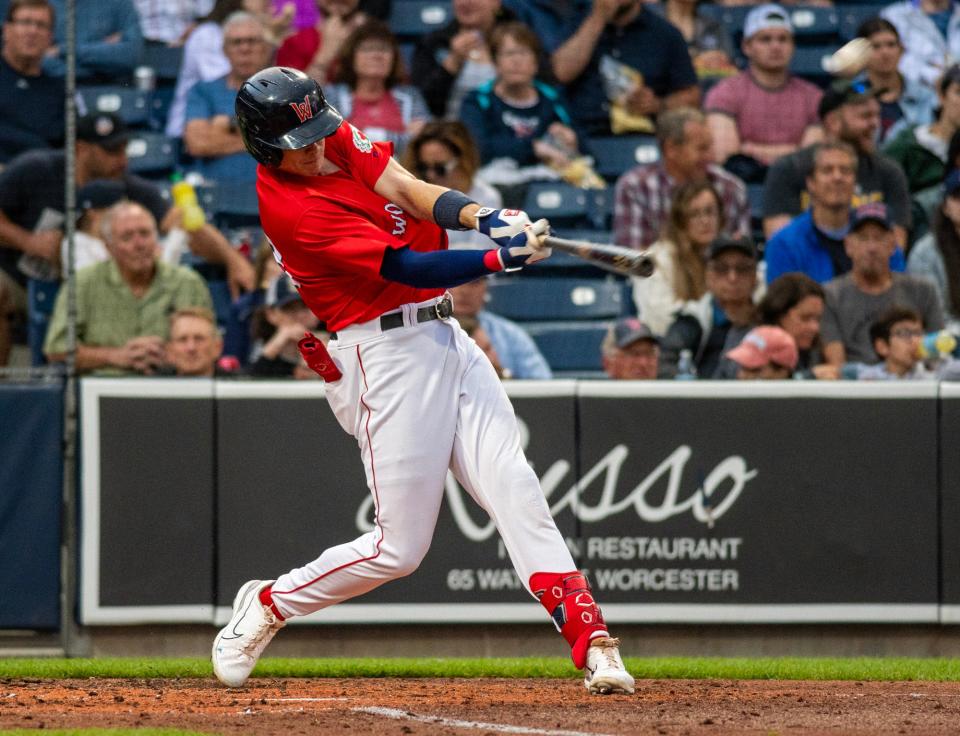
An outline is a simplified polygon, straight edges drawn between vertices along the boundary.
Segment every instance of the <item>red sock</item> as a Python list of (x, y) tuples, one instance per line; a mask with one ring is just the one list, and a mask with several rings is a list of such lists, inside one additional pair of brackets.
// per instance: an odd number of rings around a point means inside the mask
[(564, 573), (534, 573), (530, 579), (530, 588), (551, 616), (555, 625), (571, 647), (571, 657), (576, 667), (582, 669), (586, 663), (586, 652), (591, 640), (599, 636), (609, 636), (599, 607), (593, 598), (589, 584), (583, 575), (576, 571)]
[(277, 619), (281, 621), (285, 620), (284, 616), (282, 616), (272, 598), (272, 586), (268, 586), (259, 592), (259, 599), (262, 605), (268, 608), (273, 612)]

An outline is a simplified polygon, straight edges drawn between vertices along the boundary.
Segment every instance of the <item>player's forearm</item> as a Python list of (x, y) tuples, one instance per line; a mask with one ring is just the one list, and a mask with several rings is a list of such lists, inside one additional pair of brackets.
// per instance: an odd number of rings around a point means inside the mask
[(386, 279), (417, 288), (446, 288), (463, 284), (503, 269), (495, 250), (482, 251), (478, 250), (446, 250), (421, 253), (407, 247), (399, 249), (386, 249), (380, 270), (381, 275)]

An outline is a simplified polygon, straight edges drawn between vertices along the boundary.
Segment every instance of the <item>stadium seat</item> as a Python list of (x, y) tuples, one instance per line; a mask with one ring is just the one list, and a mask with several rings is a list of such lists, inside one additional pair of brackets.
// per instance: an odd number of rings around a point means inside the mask
[(524, 328), (533, 339), (554, 373), (571, 377), (572, 372), (582, 377), (586, 372), (592, 375), (602, 373), (601, 344), (608, 329), (607, 322), (557, 322), (524, 324)]
[(583, 227), (589, 212), (589, 204), (587, 192), (564, 182), (535, 182), (530, 184), (527, 190), (523, 208), (533, 220), (546, 217), (556, 226)]
[(615, 277), (593, 279), (536, 277), (532, 273), (521, 278), (501, 277), (489, 283), (487, 307), (494, 313), (518, 321), (573, 320), (608, 319), (618, 317), (625, 313), (622, 286), (623, 280)]
[(109, 112), (118, 115), (129, 127), (145, 127), (149, 125), (151, 112), (150, 101), (150, 94), (133, 88), (121, 86), (92, 86), (78, 88), (77, 93), (81, 100), (79, 114), (92, 114), (100, 112)]
[(590, 206), (588, 213), (588, 217), (592, 227), (598, 230), (607, 231), (612, 228), (613, 215), (615, 202), (615, 187), (612, 185), (604, 190), (593, 190), (588, 193), (588, 199)]
[(35, 279), (29, 279), (27, 285), (28, 311), (27, 338), (32, 366), (38, 366), (45, 365), (47, 361), (43, 351), (43, 346), (56, 299), (60, 286), (60, 282)]
[(837, 10), (831, 7), (805, 6), (789, 7), (790, 16), (794, 29), (794, 34), (800, 44), (805, 43), (814, 38), (822, 39), (826, 41), (833, 40), (839, 35), (839, 20)]
[(427, 34), (444, 26), (453, 19), (452, 4), (451, 0), (405, 0), (392, 3), (389, 24), (395, 35), (401, 38), (414, 38)]
[(165, 44), (145, 43), (143, 49), (140, 60), (140, 65), (150, 67), (154, 70), (158, 86), (174, 83), (178, 76), (183, 57), (183, 46), (170, 47)]
[(822, 64), (823, 59), (829, 56), (837, 50), (839, 43), (828, 45), (797, 46), (792, 61), (790, 70), (795, 74), (815, 83), (824, 85), (830, 82), (831, 75), (823, 69)]
[(161, 133), (143, 131), (132, 134), (128, 142), (126, 151), (128, 160), (128, 169), (132, 172), (142, 176), (157, 178), (169, 176), (176, 167), (177, 159), (176, 146), (174, 142)]
[(587, 146), (595, 161), (595, 169), (600, 175), (609, 180), (615, 179), (630, 169), (640, 164), (655, 163), (659, 158), (659, 151), (656, 138), (650, 135), (619, 136), (591, 138)]
[(251, 182), (238, 183), (218, 182), (214, 193), (213, 206), (213, 217), (217, 226), (223, 229), (252, 225), (259, 225), (259, 213), (258, 202), (255, 184)]
[(862, 3), (849, 4), (849, 2), (836, 7), (839, 17), (839, 34), (842, 40), (847, 41), (856, 37), (857, 31), (861, 24), (867, 20), (879, 16), (886, 4)]

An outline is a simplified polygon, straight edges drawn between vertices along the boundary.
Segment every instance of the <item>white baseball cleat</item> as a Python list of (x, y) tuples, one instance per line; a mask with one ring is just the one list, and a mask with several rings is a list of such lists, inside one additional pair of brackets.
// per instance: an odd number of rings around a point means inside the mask
[(599, 637), (592, 640), (590, 645), (587, 649), (587, 661), (584, 670), (584, 685), (591, 694), (634, 694), (634, 679), (626, 670), (619, 653), (619, 639), (606, 637)]
[(213, 672), (221, 682), (230, 687), (240, 687), (245, 683), (263, 651), (276, 633), (285, 623), (277, 619), (276, 615), (259, 601), (259, 593), (275, 581), (252, 580), (242, 586), (234, 599), (232, 618), (216, 637), (212, 651)]

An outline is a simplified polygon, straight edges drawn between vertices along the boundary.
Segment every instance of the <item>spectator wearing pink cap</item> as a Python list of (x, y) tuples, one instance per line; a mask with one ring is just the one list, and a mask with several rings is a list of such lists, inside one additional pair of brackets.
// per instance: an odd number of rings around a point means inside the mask
[(602, 361), (604, 370), (611, 379), (620, 380), (651, 380), (657, 378), (659, 361), (659, 341), (649, 327), (635, 317), (627, 317), (619, 320), (611, 326), (601, 345)]
[(823, 138), (817, 111), (822, 93), (815, 85), (790, 74), (789, 68), (795, 49), (793, 29), (788, 12), (778, 4), (765, 4), (752, 9), (745, 19), (742, 49), (750, 62), (747, 69), (716, 84), (706, 96), (704, 106), (713, 137), (716, 160), (745, 181), (762, 182), (768, 166), (775, 160)]
[(726, 357), (738, 365), (737, 376), (737, 380), (781, 380), (790, 378), (797, 365), (798, 359), (798, 349), (792, 336), (780, 327), (767, 325), (754, 328), (745, 336), (738, 346), (726, 353)]

